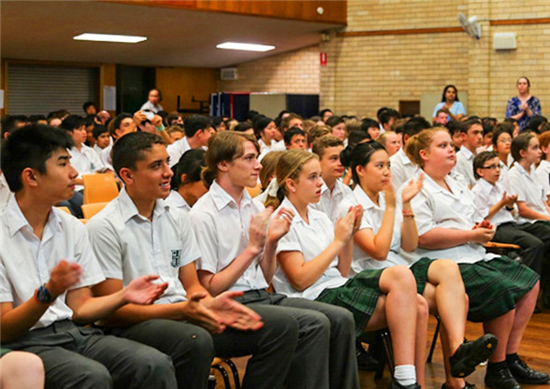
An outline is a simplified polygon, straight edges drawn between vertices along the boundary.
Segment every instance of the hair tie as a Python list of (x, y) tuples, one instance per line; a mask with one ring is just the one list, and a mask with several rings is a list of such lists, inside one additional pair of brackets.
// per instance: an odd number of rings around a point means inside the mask
[(271, 181), (266, 189), (267, 195), (272, 197), (275, 198), (277, 197), (277, 192), (278, 194), (279, 186), (276, 177), (274, 177)]

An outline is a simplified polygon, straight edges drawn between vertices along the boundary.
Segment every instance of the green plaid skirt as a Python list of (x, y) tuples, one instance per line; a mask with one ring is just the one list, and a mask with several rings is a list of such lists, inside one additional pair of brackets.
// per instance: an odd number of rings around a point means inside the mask
[(0, 348), (0, 357), (1, 357), (10, 352), (11, 351), (10, 349)]
[(528, 267), (517, 263), (504, 256), (487, 261), (480, 261), (473, 264), (459, 264), (459, 266), (469, 300), (468, 320), (474, 322), (483, 322), (494, 319), (513, 309), (519, 299), (531, 290), (536, 284), (539, 279), (539, 275)]
[(417, 294), (423, 295), (424, 290), (427, 282), (428, 274), (428, 270), (433, 261), (438, 259), (432, 259), (425, 257), (423, 257), (413, 264), (410, 268), (415, 278), (417, 287)]
[(339, 306), (347, 309), (353, 313), (356, 326), (356, 335), (359, 336), (363, 333), (376, 307), (380, 293), (379, 280), (384, 268), (377, 270), (365, 270), (350, 279), (343, 285), (339, 287), (326, 289), (315, 299), (318, 301)]

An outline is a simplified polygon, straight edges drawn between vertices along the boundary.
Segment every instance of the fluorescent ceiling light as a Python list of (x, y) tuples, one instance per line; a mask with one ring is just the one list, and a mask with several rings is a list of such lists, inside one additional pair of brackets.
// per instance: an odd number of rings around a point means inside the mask
[(220, 49), (240, 50), (247, 51), (251, 51), (264, 52), (269, 51), (275, 49), (275, 46), (268, 45), (254, 44), (244, 43), (228, 42), (224, 42), (226, 43), (218, 44), (216, 47)]
[(131, 43), (136, 43), (141, 42), (147, 40), (147, 37), (124, 35), (98, 34), (93, 33), (84, 33), (75, 37), (72, 39), (77, 40), (97, 41), (104, 42)]

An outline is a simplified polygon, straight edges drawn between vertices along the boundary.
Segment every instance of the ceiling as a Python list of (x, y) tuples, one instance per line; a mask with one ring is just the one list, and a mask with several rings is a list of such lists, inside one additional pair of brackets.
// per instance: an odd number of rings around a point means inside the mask
[[(320, 32), (344, 26), (333, 24), (305, 22), (237, 15), (108, 3), (92, 1), (13, 1), (1, 0), (0, 4), (1, 26), (1, 58), (52, 61), (95, 63), (110, 63), (146, 66), (182, 66), (215, 68), (229, 66), (316, 44), (320, 38)], [(148, 40), (135, 44), (109, 43), (76, 41), (71, 38), (84, 32), (122, 34), (146, 36)], [(226, 41), (234, 41), (275, 45), (277, 49), (264, 53), (256, 53), (216, 49), (216, 45)]]

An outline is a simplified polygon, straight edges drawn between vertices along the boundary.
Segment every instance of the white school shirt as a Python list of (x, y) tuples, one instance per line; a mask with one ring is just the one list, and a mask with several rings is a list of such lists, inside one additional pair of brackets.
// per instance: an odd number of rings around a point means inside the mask
[[(78, 178), (82, 178), (82, 175), (93, 174), (105, 168), (105, 166), (103, 162), (97, 153), (90, 147), (82, 144), (80, 152), (75, 146), (71, 147), (68, 151), (71, 156), (70, 164), (77, 170), (78, 174)], [(81, 185), (76, 185), (75, 190), (79, 191), (85, 188)]]
[(0, 173), (0, 208), (1, 208), (6, 204), (7, 204), (10, 199), (13, 195), (11, 191), (3, 173)]
[(143, 275), (154, 274), (159, 276), (158, 282), (168, 282), (168, 287), (156, 304), (166, 304), (185, 300), (186, 293), (179, 279), (179, 268), (197, 260), (200, 256), (189, 218), (185, 213), (178, 209), (169, 206), (162, 200), (157, 200), (153, 213), (152, 222), (140, 215), (134, 203), (127, 193), (123, 188), (118, 197), (111, 201), (106, 207), (87, 222), (86, 227), (89, 233), (91, 246), (101, 266), (106, 278), (122, 280), (124, 287), (128, 285), (131, 281)]
[[(497, 182), (494, 186), (484, 179), (480, 178), (475, 186), (472, 190), (472, 194), (474, 195), (475, 206), (478, 214), (478, 218), (483, 219), (488, 215), (489, 209), (501, 200), (505, 191), (501, 184)], [(514, 222), (515, 220), (511, 212), (502, 207), (489, 221), (496, 226), (509, 222)]]
[[(504, 182), (504, 185), (509, 195), (518, 194), (517, 202), (521, 201), (526, 203), (526, 205), (537, 212), (550, 216), (544, 204), (547, 197), (543, 186), (536, 177), (534, 166), (531, 166), (530, 173), (529, 175), (519, 163), (515, 163), (513, 167), (510, 169)], [(537, 220), (522, 217), (518, 214), (517, 219), (518, 223), (533, 223)]]
[[(280, 239), (277, 248), (277, 253), (288, 251), (294, 251), (301, 252), (305, 262), (312, 260), (324, 251), (334, 239), (334, 226), (326, 214), (313, 208), (308, 205), (308, 215), (309, 225), (303, 220), (292, 203), (286, 197), (281, 204), (281, 207), (294, 210), (294, 215), (289, 232)], [(343, 277), (337, 267), (338, 263), (338, 256), (336, 256), (318, 280), (308, 288), (301, 292), (293, 288), (279, 265), (278, 266), (272, 281), (274, 287), (276, 292), (284, 294), (290, 297), (300, 297), (312, 300), (316, 298), (326, 289), (339, 287), (347, 282), (347, 278)]]
[[(402, 207), (398, 201), (396, 205), (394, 226), (390, 248), (386, 260), (380, 261), (368, 256), (355, 242), (353, 245), (353, 259), (351, 267), (350, 276), (351, 277), (366, 269), (382, 269), (396, 265), (404, 265), (408, 266), (412, 265), (399, 255), (401, 244)], [(363, 214), (359, 230), (367, 229), (371, 229), (375, 235), (378, 233), (382, 224), (383, 217), (386, 207), (384, 194), (380, 191), (378, 200), (379, 205), (374, 204), (358, 184), (353, 192), (344, 198), (338, 208), (337, 217), (343, 217), (352, 206), (359, 205), (363, 206)]]
[(460, 150), (457, 154), (457, 161), (456, 166), (452, 169), (459, 173), (466, 178), (466, 181), (470, 187), (474, 187), (476, 183), (473, 170), (473, 162), (475, 155), (468, 149), (464, 146), (461, 146)]
[(142, 105), (140, 109), (142, 111), (150, 111), (156, 114), (157, 113), (160, 111), (163, 111), (163, 107), (159, 104), (154, 104), (149, 101), (148, 101)]
[(544, 160), (542, 160), (538, 167), (537, 167), (535, 172), (535, 176), (538, 181), (543, 187), (545, 191), (546, 196), (550, 196), (550, 161)]
[[(264, 209), (263, 205), (250, 197), (247, 191), (243, 190), (243, 195), (239, 206), (229, 194), (214, 181), (208, 192), (197, 201), (189, 214), (195, 233), (198, 238), (198, 243), (202, 258), (197, 263), (198, 269), (207, 271), (214, 274), (219, 272), (232, 263), (249, 245), (249, 229), (251, 217), (256, 215)], [(269, 286), (260, 267), (261, 255), (260, 254), (228, 290), (244, 291), (260, 289), (265, 289)]]
[(311, 204), (311, 207), (314, 209), (325, 213), (334, 224), (339, 217), (337, 214), (337, 209), (339, 204), (345, 197), (351, 193), (351, 189), (340, 181), (336, 180), (335, 186), (331, 192), (327, 185), (323, 182), (321, 190), (321, 194), (320, 201), (315, 204)]
[(191, 207), (179, 193), (180, 192), (174, 191), (176, 190), (171, 190), (169, 195), (165, 200), (166, 203), (172, 207), (180, 209), (186, 213), (187, 215), (191, 209)]
[(420, 170), (417, 165), (416, 165), (411, 161), (402, 148), (397, 152), (397, 153), (390, 157), (391, 175), (393, 185), (396, 189), (416, 176)]
[[(71, 287), (70, 290), (95, 285), (105, 279), (94, 256), (88, 240), (88, 236), (83, 224), (75, 218), (56, 208), (52, 208), (45, 224), (41, 241), (34, 235), (33, 230), (23, 214), (14, 196), (12, 196), (5, 208), (1, 210), (0, 247), (0, 302), (11, 302), (15, 308), (32, 298), (36, 289), (49, 281), (51, 272), (60, 260), (78, 263), (82, 269), (82, 275), (79, 283)], [(38, 321), (31, 329), (46, 327), (55, 322), (72, 318), (73, 312), (66, 303), (66, 291), (54, 301)]]
[(182, 155), (187, 151), (191, 149), (191, 148), (188, 142), (187, 137), (183, 137), (183, 138), (169, 145), (168, 145), (166, 149), (169, 155), (169, 161), (170, 167), (175, 166), (179, 161)]
[[(437, 227), (462, 230), (471, 230), (476, 222), (481, 221), (477, 217), (477, 212), (474, 202), (474, 197), (472, 193), (467, 187), (446, 175), (445, 182), (452, 192), (441, 187), (425, 173), (422, 190), (410, 201), (414, 212), (419, 237)], [(490, 260), (496, 255), (486, 253), (482, 245), (475, 243), (466, 243), (461, 245), (444, 249), (430, 250), (419, 248), (412, 254), (417, 259), (424, 257), (434, 258), (449, 258), (458, 263), (475, 263), (482, 260)]]

